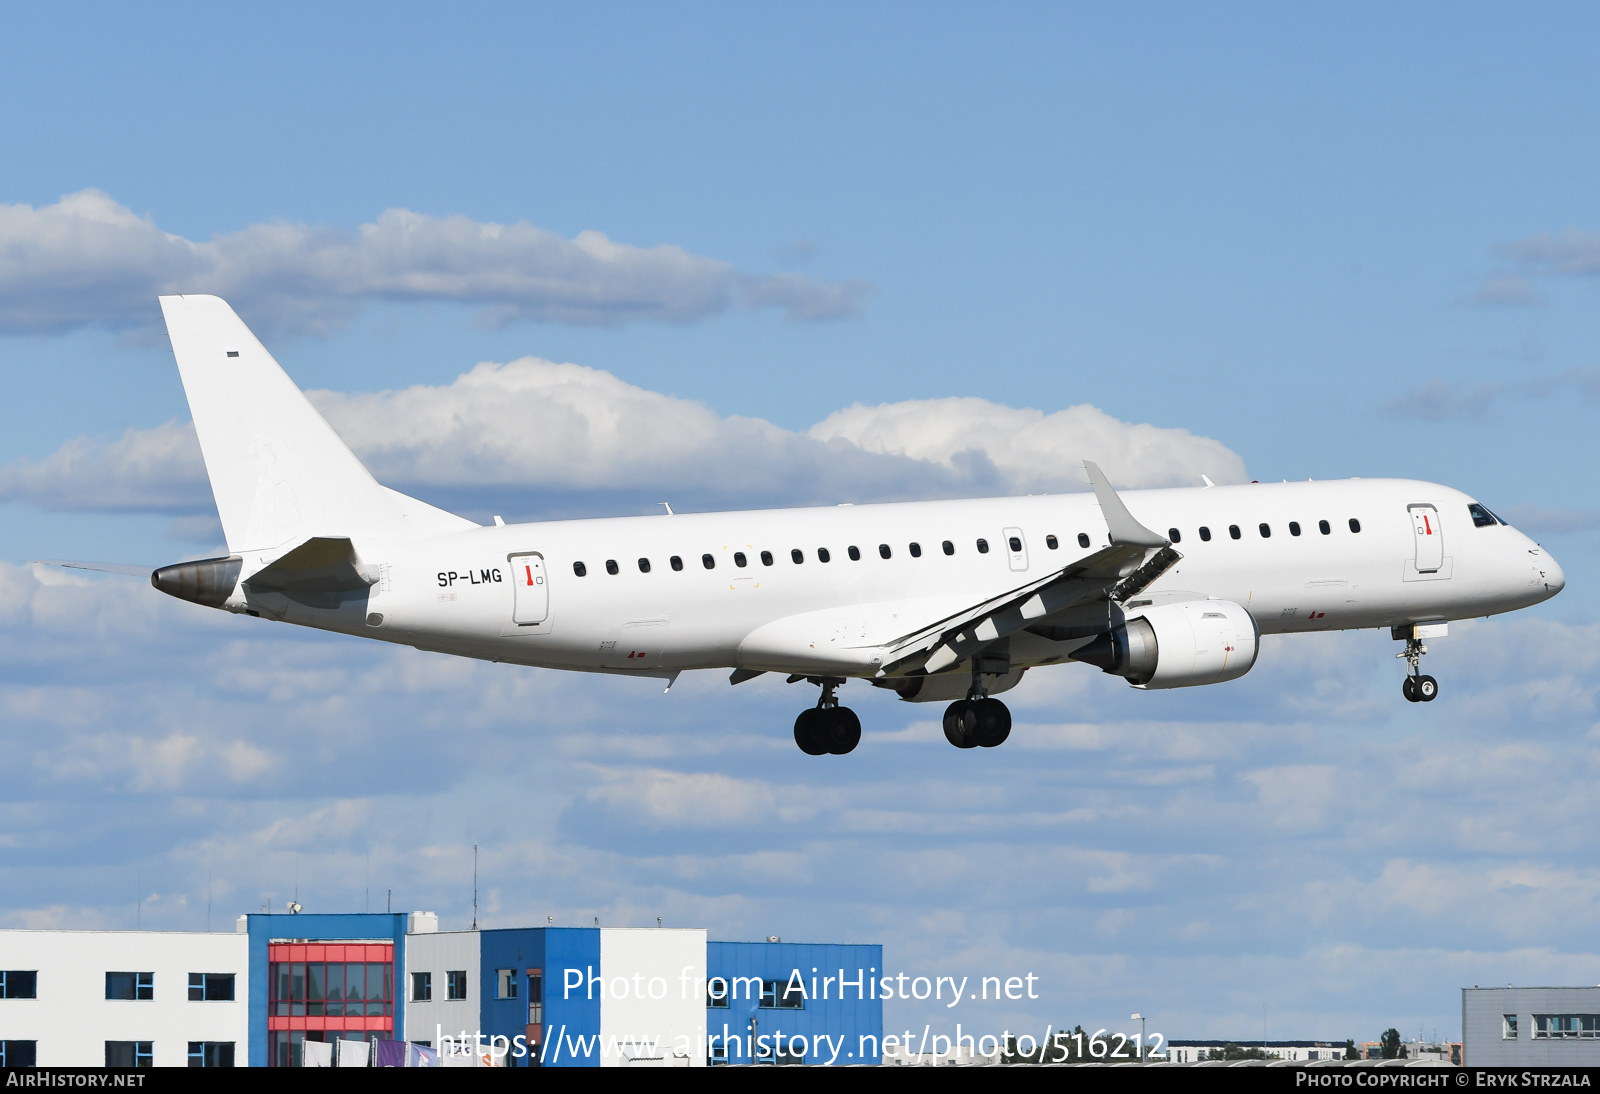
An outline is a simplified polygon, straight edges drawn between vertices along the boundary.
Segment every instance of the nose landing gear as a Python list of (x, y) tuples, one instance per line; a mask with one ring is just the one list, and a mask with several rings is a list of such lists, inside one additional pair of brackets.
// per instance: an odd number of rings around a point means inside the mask
[(1420, 659), (1427, 651), (1426, 647), (1417, 637), (1406, 638), (1406, 649), (1396, 657), (1407, 660), (1410, 672), (1403, 680), (1402, 691), (1405, 698), (1411, 702), (1430, 702), (1438, 696), (1438, 682), (1430, 675), (1420, 674)]
[(794, 723), (795, 742), (806, 755), (847, 754), (857, 746), (861, 737), (861, 722), (851, 709), (838, 705), (835, 689), (845, 681), (841, 678), (822, 677), (809, 679), (823, 687), (817, 707), (803, 710)]

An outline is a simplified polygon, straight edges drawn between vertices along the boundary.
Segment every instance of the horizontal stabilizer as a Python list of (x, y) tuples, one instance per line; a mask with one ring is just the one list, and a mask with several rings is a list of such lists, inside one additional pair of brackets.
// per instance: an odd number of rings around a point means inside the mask
[(110, 573), (141, 578), (147, 578), (155, 567), (146, 565), (64, 560), (27, 560), (31, 564)]
[(375, 584), (379, 578), (376, 571), (364, 565), (350, 539), (317, 537), (308, 540), (253, 574), (245, 582), (252, 591), (269, 591), (328, 593), (359, 590)]

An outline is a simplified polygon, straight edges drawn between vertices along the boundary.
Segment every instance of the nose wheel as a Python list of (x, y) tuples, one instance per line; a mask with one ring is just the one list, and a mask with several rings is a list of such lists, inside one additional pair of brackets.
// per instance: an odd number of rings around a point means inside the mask
[(1419, 639), (1411, 638), (1407, 640), (1405, 652), (1395, 655), (1408, 661), (1409, 673), (1404, 679), (1402, 685), (1403, 696), (1410, 702), (1431, 702), (1438, 696), (1438, 682), (1433, 676), (1420, 674), (1420, 659), (1428, 651)]
[(822, 685), (822, 693), (817, 706), (801, 712), (794, 723), (794, 739), (799, 748), (808, 755), (817, 756), (828, 754), (843, 755), (852, 751), (861, 740), (861, 722), (851, 709), (840, 706), (834, 692), (844, 681), (838, 678), (817, 678), (813, 681)]

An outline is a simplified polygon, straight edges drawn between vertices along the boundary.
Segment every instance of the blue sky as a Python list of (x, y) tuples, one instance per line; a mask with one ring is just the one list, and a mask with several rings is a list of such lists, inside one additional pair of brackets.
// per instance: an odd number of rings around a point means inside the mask
[[(0, 922), (127, 926), (139, 891), (147, 925), (201, 926), (208, 869), (219, 917), (285, 899), (298, 875), (307, 907), (359, 910), (370, 851), (373, 888), (461, 921), (470, 905), (462, 848), (484, 845), (490, 920), (702, 923), (719, 936), (882, 941), (891, 964), (941, 972), (1039, 971), (1048, 998), (983, 1022), (1108, 1024), (1137, 1009), (1172, 1036), (1253, 1036), (1266, 1003), (1273, 1035), (1373, 1039), (1386, 1026), (1454, 1032), (1463, 984), (1600, 981), (1592, 937), (1600, 872), (1589, 844), (1600, 642), (1592, 617), (1600, 520), (1594, 489), (1597, 106), (1592, 60), (1600, 16), (1585, 6), (1162, 7), (808, 5), (792, 7), (360, 7), (15, 9), (0, 40), (0, 424), (0, 730), (12, 763), (0, 813)], [(804, 763), (787, 737), (797, 689), (686, 678), (673, 690), (451, 662), (200, 612), (134, 583), (38, 576), (21, 559), (77, 556), (158, 564), (219, 546), (154, 293), (223, 291), (386, 481), (480, 517), (642, 512), (663, 495), (689, 508), (1073, 486), (1072, 460), (1094, 450), (1122, 483), (1174, 482), (1222, 465), (1234, 479), (1408, 475), (1464, 488), (1547, 543), (1569, 574), (1563, 596), (1519, 617), (1459, 628), (1429, 656), (1445, 695), (1428, 708), (1402, 703), (1388, 636), (1359, 634), (1273, 643), (1245, 681), (1204, 692), (1138, 695), (1083, 668), (1037, 674), (1014, 694), (1020, 727), (1005, 750), (972, 758), (939, 741), (929, 708), (862, 696), (866, 742), (847, 762)], [(405, 407), (440, 399), (489, 421), (457, 376), (521, 358), (538, 392), (576, 377), (553, 427), (619, 409), (676, 427), (648, 465), (616, 442), (573, 454), (422, 436)], [(403, 270), (381, 245), (402, 219), (436, 248)], [(1152, 464), (1129, 440), (1148, 424), (1171, 458)], [(993, 441), (968, 442), (1028, 428), (1044, 439), (1024, 453)], [(502, 287), (506, 263), (545, 277)]]

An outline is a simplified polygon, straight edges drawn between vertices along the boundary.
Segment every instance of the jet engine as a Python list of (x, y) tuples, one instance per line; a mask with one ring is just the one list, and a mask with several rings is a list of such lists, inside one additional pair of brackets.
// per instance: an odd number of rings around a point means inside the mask
[(1194, 600), (1142, 608), (1121, 625), (1101, 634), (1069, 655), (1073, 659), (1100, 667), (1105, 672), (1127, 678), (1134, 686), (1146, 689), (1162, 689), (1210, 684), (1236, 679), (1248, 673), (1259, 652), (1259, 630), (1249, 611), (1236, 603), (1211, 600)]

